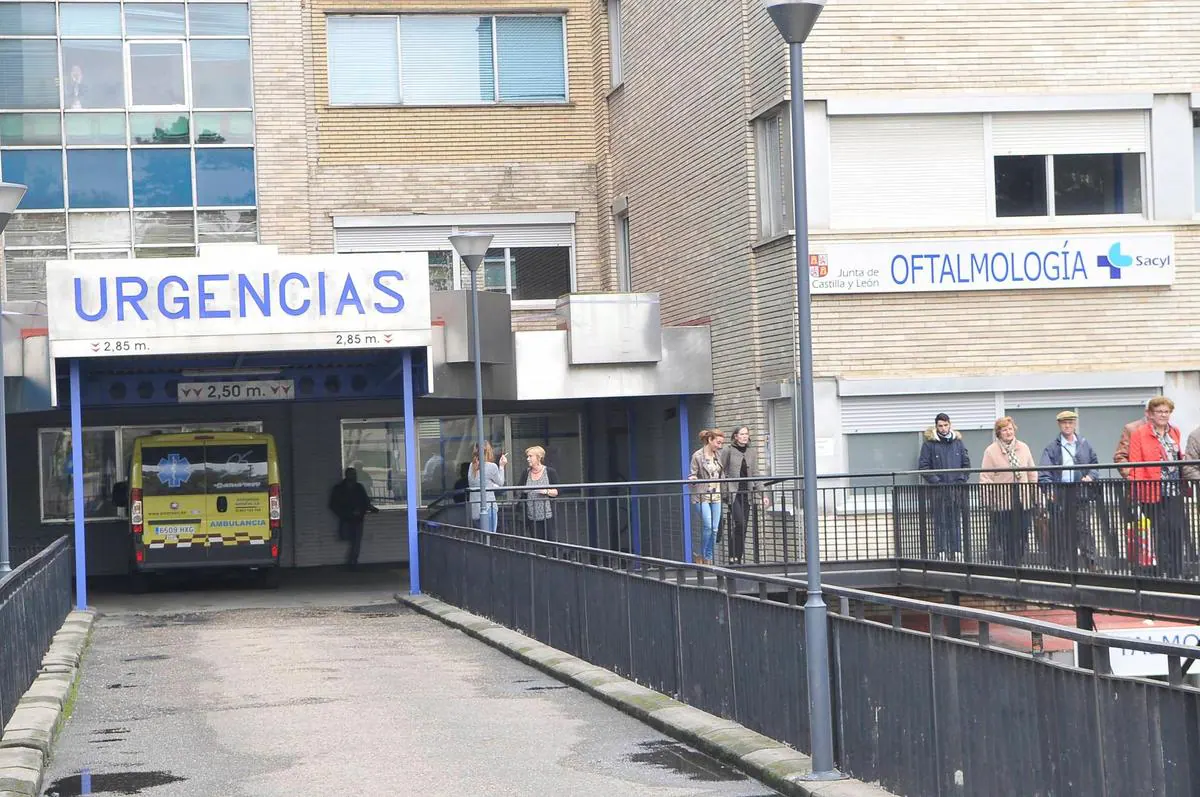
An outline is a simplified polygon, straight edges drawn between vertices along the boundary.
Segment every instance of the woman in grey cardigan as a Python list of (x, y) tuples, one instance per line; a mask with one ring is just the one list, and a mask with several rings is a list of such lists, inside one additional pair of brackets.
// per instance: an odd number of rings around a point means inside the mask
[(471, 513), (472, 519), (477, 523), (482, 513), (486, 520), (485, 529), (490, 532), (497, 531), (498, 517), (495, 489), (503, 486), (505, 481), (504, 470), (507, 463), (506, 455), (501, 455), (498, 465), (492, 461), (494, 453), (490, 442), (485, 442), (483, 472), (483, 487), (481, 491), (480, 466), (478, 446), (474, 446), (474, 454), (468, 478)]
[[(747, 481), (724, 484), (729, 521), (728, 562), (731, 566), (743, 562), (746, 531), (752, 508), (752, 495), (756, 486), (749, 480), (758, 476), (756, 465), (757, 453), (751, 445), (750, 430), (746, 425), (735, 427), (731, 445), (720, 450), (720, 459), (724, 476), (728, 479), (741, 478)], [(764, 493), (761, 499), (766, 506), (767, 499)]]

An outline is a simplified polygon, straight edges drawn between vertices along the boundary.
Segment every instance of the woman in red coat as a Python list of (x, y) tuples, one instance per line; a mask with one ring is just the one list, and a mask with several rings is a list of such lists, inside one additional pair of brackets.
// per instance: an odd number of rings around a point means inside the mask
[(1135, 499), (1150, 518), (1152, 535), (1161, 574), (1167, 577), (1182, 577), (1183, 536), (1187, 528), (1180, 468), (1175, 462), (1182, 459), (1181, 431), (1169, 422), (1175, 405), (1169, 398), (1157, 397), (1148, 402), (1147, 413), (1150, 422), (1137, 428), (1131, 435), (1129, 459), (1131, 463), (1164, 463), (1132, 467), (1129, 475)]

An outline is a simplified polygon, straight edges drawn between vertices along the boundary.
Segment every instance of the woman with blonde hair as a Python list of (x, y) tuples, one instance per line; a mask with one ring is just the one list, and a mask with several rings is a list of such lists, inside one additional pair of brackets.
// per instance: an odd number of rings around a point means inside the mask
[(480, 459), (477, 445), (473, 447), (473, 457), (468, 477), (468, 484), (470, 497), (471, 515), (477, 526), (482, 513), (485, 520), (484, 529), (490, 532), (495, 532), (497, 528), (498, 518), (495, 490), (504, 485), (504, 469), (507, 464), (506, 455), (500, 455), (499, 464), (493, 462), (494, 452), (490, 442), (485, 442), (484, 461), (481, 486)]
[(701, 553), (692, 555), (695, 563), (713, 564), (715, 536), (720, 524), (722, 507), (721, 497), (722, 491), (720, 482), (704, 480), (722, 478), (724, 474), (719, 455), (724, 439), (723, 433), (718, 429), (700, 431), (701, 448), (691, 455), (689, 480), (699, 481), (692, 488), (692, 503), (700, 512), (702, 531)]
[(535, 445), (525, 449), (527, 467), (516, 484), (533, 489), (519, 491), (518, 497), (522, 505), (522, 516), (529, 531), (528, 536), (545, 540), (554, 538), (554, 515), (552, 502), (548, 499), (558, 497), (558, 490), (553, 485), (558, 483), (557, 475), (553, 468), (544, 464), (546, 453), (543, 447)]
[[(1135, 429), (1130, 438), (1129, 462), (1146, 464), (1128, 469), (1133, 497), (1144, 514), (1149, 517), (1153, 548), (1160, 574), (1168, 578), (1180, 578), (1183, 574), (1183, 558), (1184, 538), (1188, 531), (1181, 468), (1177, 463), (1185, 458), (1180, 429), (1170, 422), (1176, 404), (1168, 397), (1158, 396), (1149, 401), (1147, 407), (1148, 423)], [(1137, 560), (1131, 564), (1143, 564)]]
[(1003, 416), (994, 423), (995, 441), (985, 450), (981, 464), (980, 482), (985, 506), (991, 510), (991, 523), (989, 549), (993, 558), (997, 558), (1004, 564), (1012, 566), (1019, 564), (1025, 553), (1035, 494), (1033, 485), (1037, 483), (1038, 475), (1030, 448), (1016, 437), (1017, 427), (1012, 417)]

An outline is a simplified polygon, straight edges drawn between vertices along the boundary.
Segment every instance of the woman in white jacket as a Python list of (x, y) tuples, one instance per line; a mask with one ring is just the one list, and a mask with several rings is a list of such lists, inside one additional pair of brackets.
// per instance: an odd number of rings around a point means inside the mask
[(473, 448), (473, 458), (468, 477), (471, 513), (472, 520), (478, 525), (482, 507), (486, 522), (484, 526), (486, 531), (495, 532), (497, 528), (498, 518), (495, 490), (505, 484), (504, 469), (507, 463), (506, 455), (501, 456), (498, 464), (492, 461), (494, 453), (490, 442), (485, 442), (483, 477), (483, 490), (480, 489), (480, 466), (478, 446)]

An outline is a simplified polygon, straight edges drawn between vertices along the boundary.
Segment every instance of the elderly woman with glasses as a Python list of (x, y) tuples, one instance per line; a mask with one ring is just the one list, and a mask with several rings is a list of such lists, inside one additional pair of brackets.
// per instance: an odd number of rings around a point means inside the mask
[(1151, 400), (1147, 407), (1148, 422), (1133, 431), (1130, 441), (1129, 463), (1144, 463), (1130, 468), (1129, 474), (1134, 500), (1151, 522), (1151, 535), (1160, 573), (1167, 577), (1181, 577), (1183, 573), (1183, 540), (1187, 528), (1181, 467), (1176, 463), (1183, 458), (1180, 429), (1171, 423), (1171, 416), (1175, 408), (1174, 401), (1161, 396)]

